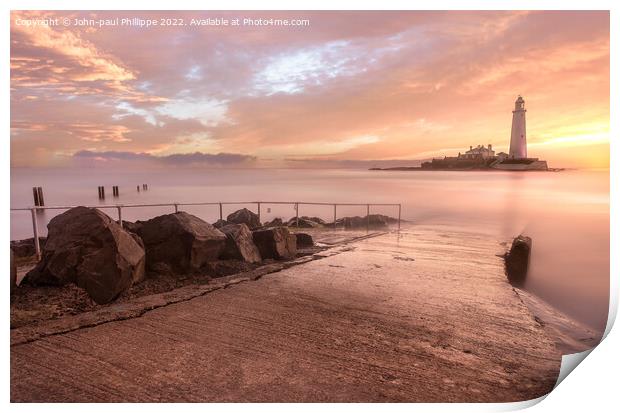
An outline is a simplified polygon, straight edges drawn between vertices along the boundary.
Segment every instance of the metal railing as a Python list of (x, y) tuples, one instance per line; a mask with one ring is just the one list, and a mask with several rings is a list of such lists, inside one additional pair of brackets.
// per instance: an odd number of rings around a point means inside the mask
[[(223, 205), (244, 205), (255, 204), (257, 208), (257, 214), (260, 222), (261, 217), (261, 205), (293, 205), (296, 212), (295, 218), (297, 227), (299, 226), (299, 205), (327, 206), (333, 206), (333, 225), (336, 229), (337, 213), (338, 206), (366, 206), (367, 229), (370, 225), (370, 207), (398, 207), (398, 218), (397, 220), (399, 232), (401, 227), (401, 213), (402, 209), (401, 204), (385, 203), (333, 203), (311, 202), (264, 201), (248, 201), (246, 202), (207, 202), (183, 203), (132, 204), (96, 205), (84, 205), (84, 207), (102, 209), (117, 209), (118, 219), (118, 223), (123, 226), (122, 212), (123, 208), (171, 207), (174, 207), (174, 212), (179, 212), (179, 207), (186, 206), (219, 206), (219, 214), (220, 220), (223, 219)], [(41, 253), (38, 224), (35, 213), (39, 210), (67, 210), (78, 206), (35, 206), (33, 207), (11, 208), (10, 211), (30, 211), (32, 216), (33, 236), (37, 259), (40, 259)]]

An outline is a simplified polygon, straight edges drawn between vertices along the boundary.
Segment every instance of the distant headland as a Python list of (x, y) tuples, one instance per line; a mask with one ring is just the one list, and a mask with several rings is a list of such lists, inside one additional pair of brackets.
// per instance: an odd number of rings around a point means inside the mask
[(528, 158), (527, 153), (526, 126), (525, 117), (525, 100), (518, 95), (513, 113), (509, 153), (501, 152), (496, 154), (491, 144), (487, 146), (479, 145), (475, 147), (471, 146), (465, 153), (460, 153), (455, 157), (434, 158), (429, 161), (423, 162), (420, 167), (410, 167), (370, 168), (370, 170), (390, 170), (403, 171), (426, 170), (439, 170), (443, 171), (450, 170), (496, 170), (519, 171), (558, 171), (562, 169), (549, 168), (546, 161), (535, 158)]

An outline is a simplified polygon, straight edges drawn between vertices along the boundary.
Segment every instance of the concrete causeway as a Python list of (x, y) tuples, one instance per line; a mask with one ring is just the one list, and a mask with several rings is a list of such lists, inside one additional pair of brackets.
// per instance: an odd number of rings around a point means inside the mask
[(209, 292), (122, 319), (15, 343), (11, 347), (11, 401), (18, 402), (446, 402), (500, 402), (537, 398), (553, 389), (560, 367), (561, 354), (505, 279), (498, 241), (487, 235), (462, 232), (449, 228), (417, 226), (404, 229), (400, 236), (393, 233), (358, 241), (324, 257)]

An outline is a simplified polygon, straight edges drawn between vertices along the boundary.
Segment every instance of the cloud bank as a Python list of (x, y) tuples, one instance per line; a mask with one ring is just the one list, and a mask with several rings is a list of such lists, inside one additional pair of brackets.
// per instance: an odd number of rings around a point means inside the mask
[(111, 161), (116, 162), (132, 162), (136, 161), (181, 166), (197, 166), (201, 165), (208, 166), (238, 166), (251, 164), (256, 161), (256, 157), (248, 155), (225, 153), (211, 154), (198, 152), (181, 154), (173, 154), (158, 156), (146, 153), (127, 152), (117, 151), (109, 151), (99, 152), (86, 150), (82, 150), (73, 154), (73, 158), (79, 161), (84, 160), (99, 162), (107, 162)]
[(609, 12), (565, 11), (371, 12), (366, 11), (328, 12), (139, 12), (140, 17), (211, 18), (226, 17), (309, 19), (309, 27), (168, 27), (139, 32), (129, 27), (29, 27), (15, 24), (16, 19), (135, 17), (137, 12), (15, 12), (11, 16), (11, 161), (14, 166), (62, 165), (77, 152), (149, 154), (163, 163), (167, 156), (201, 154), (251, 154), (259, 165), (263, 160), (316, 159), (321, 161), (419, 159), (455, 153), (472, 145), (491, 143), (501, 151), (508, 145), (512, 105), (518, 93), (524, 95), (528, 112), (528, 139), (536, 155), (560, 166), (605, 164), (609, 155)]

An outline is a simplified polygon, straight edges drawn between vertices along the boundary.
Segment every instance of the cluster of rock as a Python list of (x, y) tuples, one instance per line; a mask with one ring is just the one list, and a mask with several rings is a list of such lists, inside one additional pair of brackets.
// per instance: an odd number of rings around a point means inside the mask
[(305, 247), (315, 244), (309, 234), (293, 234), (284, 226), (262, 227), (257, 215), (246, 209), (239, 210), (229, 215), (225, 221), (219, 221), (212, 225), (193, 215), (183, 212), (159, 216), (147, 221), (124, 222), (122, 226), (97, 209), (77, 207), (53, 218), (48, 225), (48, 237), (42, 248), (42, 257), (36, 267), (26, 275), (22, 283), (33, 285), (63, 285), (71, 282), (85, 289), (95, 302), (101, 304), (110, 302), (132, 285), (143, 280), (150, 273), (161, 273), (184, 275), (206, 271), (210, 262), (223, 259), (234, 259), (257, 264), (266, 259), (286, 260), (296, 257), (298, 244)]
[[(336, 220), (335, 226), (347, 229), (360, 229), (369, 227), (375, 229), (386, 229), (392, 224), (396, 224), (398, 220), (389, 216), (378, 214), (372, 214), (365, 216), (344, 217)], [(292, 218), (285, 223), (279, 218), (275, 218), (274, 220), (264, 223), (264, 227), (283, 226), (305, 228), (311, 228), (334, 227), (334, 222), (327, 222), (318, 217), (301, 216)]]

